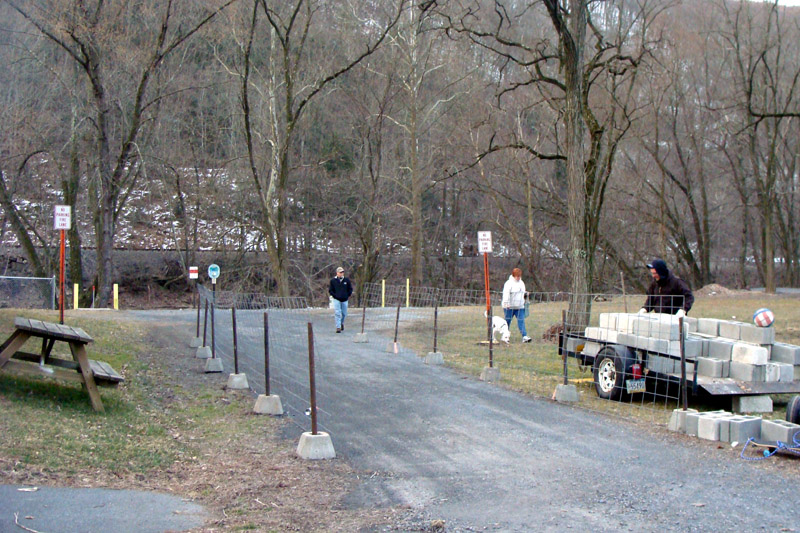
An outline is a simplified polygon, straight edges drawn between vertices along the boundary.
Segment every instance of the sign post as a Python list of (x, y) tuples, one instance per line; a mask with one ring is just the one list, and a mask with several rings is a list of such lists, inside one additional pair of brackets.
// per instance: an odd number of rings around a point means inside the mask
[(489, 346), (489, 367), (492, 368), (493, 362), (491, 325), (492, 321), (491, 301), (489, 283), (488, 254), (492, 252), (492, 237), (490, 231), (478, 231), (478, 247), (479, 253), (483, 253), (484, 261), (484, 278), (485, 284), (486, 306), (487, 325)]
[(60, 258), (59, 265), (60, 279), (59, 316), (60, 324), (64, 324), (65, 288), (65, 231), (71, 229), (71, 206), (67, 205), (56, 205), (54, 208), (54, 229), (60, 231)]

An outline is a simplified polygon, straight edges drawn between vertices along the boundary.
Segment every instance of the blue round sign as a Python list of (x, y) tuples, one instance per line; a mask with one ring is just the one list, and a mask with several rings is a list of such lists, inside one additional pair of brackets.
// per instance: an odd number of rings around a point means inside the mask
[(214, 279), (218, 278), (220, 274), (220, 267), (216, 264), (211, 264), (208, 268), (208, 274), (209, 278)]

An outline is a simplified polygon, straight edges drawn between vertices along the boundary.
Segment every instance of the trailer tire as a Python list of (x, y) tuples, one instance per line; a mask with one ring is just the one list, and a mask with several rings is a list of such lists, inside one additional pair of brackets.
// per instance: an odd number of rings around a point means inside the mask
[(792, 397), (787, 405), (786, 412), (786, 421), (796, 424), (800, 424), (800, 395), (796, 395)]
[(632, 359), (625, 348), (619, 347), (605, 346), (595, 357), (593, 368), (593, 374), (594, 382), (597, 393), (600, 398), (612, 400), (621, 400), (625, 395), (625, 378), (628, 373), (632, 364)]

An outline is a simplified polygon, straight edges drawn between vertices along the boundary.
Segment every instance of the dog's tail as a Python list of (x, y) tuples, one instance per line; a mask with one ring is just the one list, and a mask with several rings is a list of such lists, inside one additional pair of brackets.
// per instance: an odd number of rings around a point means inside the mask
[(488, 318), (488, 310), (485, 310), (484, 313), (484, 317)]

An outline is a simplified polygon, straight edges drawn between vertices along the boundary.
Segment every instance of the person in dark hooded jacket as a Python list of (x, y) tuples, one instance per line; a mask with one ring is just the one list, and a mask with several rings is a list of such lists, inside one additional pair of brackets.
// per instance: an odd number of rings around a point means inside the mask
[(664, 313), (683, 316), (691, 309), (694, 301), (693, 293), (686, 282), (672, 274), (663, 259), (655, 259), (646, 266), (650, 269), (653, 280), (647, 291), (647, 298), (643, 307), (639, 312), (644, 313), (653, 311), (659, 313)]

